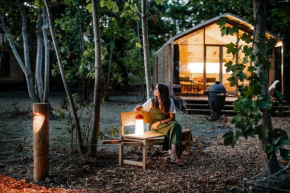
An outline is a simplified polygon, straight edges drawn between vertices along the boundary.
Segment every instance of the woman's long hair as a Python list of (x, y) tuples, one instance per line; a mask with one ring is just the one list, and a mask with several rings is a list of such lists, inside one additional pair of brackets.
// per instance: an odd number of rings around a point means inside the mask
[[(158, 89), (160, 94), (160, 109), (162, 113), (167, 114), (169, 113), (169, 111), (171, 103), (169, 93), (169, 89), (167, 85), (160, 83), (156, 84), (158, 85)], [(154, 100), (153, 101), (153, 108), (159, 108), (159, 102), (157, 97), (155, 96)]]

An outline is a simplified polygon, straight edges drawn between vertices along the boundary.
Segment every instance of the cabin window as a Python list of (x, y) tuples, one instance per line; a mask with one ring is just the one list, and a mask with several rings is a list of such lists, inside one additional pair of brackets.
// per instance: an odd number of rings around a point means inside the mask
[[(205, 27), (205, 44), (208, 45), (225, 45), (231, 42), (236, 43), (237, 39), (237, 33), (234, 33), (232, 37), (232, 35), (226, 35), (222, 36), (221, 33), (219, 26), (220, 25), (214, 24)], [(233, 27), (232, 25), (228, 24), (224, 25), (227, 27)]]
[(200, 29), (186, 36), (179, 39), (174, 42), (175, 45), (178, 45), (179, 49), (179, 83), (182, 87), (182, 92), (188, 92), (188, 89), (190, 89), (192, 84), (193, 80), (194, 79), (198, 77), (203, 77), (204, 49), (204, 29)]
[(3, 78), (10, 77), (10, 54), (9, 52), (5, 52), (4, 50), (4, 52), (0, 51), (0, 77)]

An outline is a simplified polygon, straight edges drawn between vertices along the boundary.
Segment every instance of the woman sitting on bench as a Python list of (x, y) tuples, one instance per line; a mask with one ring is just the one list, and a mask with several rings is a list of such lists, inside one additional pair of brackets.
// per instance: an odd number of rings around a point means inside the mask
[(153, 115), (154, 119), (153, 123), (151, 127), (152, 131), (154, 131), (165, 135), (163, 147), (164, 151), (165, 150), (171, 149), (171, 163), (174, 163), (178, 165), (182, 165), (181, 161), (182, 149), (182, 129), (179, 123), (175, 119), (175, 115), (176, 111), (175, 106), (173, 101), (169, 95), (169, 90), (167, 85), (158, 82), (154, 90), (154, 97), (151, 98), (142, 105), (138, 105), (135, 109), (136, 112), (141, 110), (149, 112), (151, 110), (153, 111)]

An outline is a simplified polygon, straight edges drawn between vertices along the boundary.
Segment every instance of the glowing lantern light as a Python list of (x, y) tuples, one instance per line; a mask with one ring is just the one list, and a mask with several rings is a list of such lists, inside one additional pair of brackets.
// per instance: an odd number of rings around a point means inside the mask
[(42, 128), (45, 118), (45, 116), (44, 115), (40, 113), (34, 112), (33, 115), (34, 115), (33, 118), (33, 129), (34, 133), (38, 133), (41, 128)]
[(144, 120), (143, 122), (144, 117), (140, 114), (138, 114), (137, 116), (136, 114), (135, 120), (136, 118), (135, 130), (135, 134), (138, 135), (143, 135), (144, 133)]

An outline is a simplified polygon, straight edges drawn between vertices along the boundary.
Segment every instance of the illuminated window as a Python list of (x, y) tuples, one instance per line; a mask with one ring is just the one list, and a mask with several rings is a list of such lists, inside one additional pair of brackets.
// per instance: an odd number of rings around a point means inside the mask
[[(232, 35), (228, 35), (222, 36), (221, 33), (219, 26), (220, 25), (214, 24), (211, 25), (206, 27), (205, 28), (205, 44), (218, 45), (225, 45), (231, 42), (236, 43), (237, 39), (237, 35), (235, 32), (233, 36)], [(232, 25), (228, 24), (224, 25), (227, 27), (233, 27)]]

